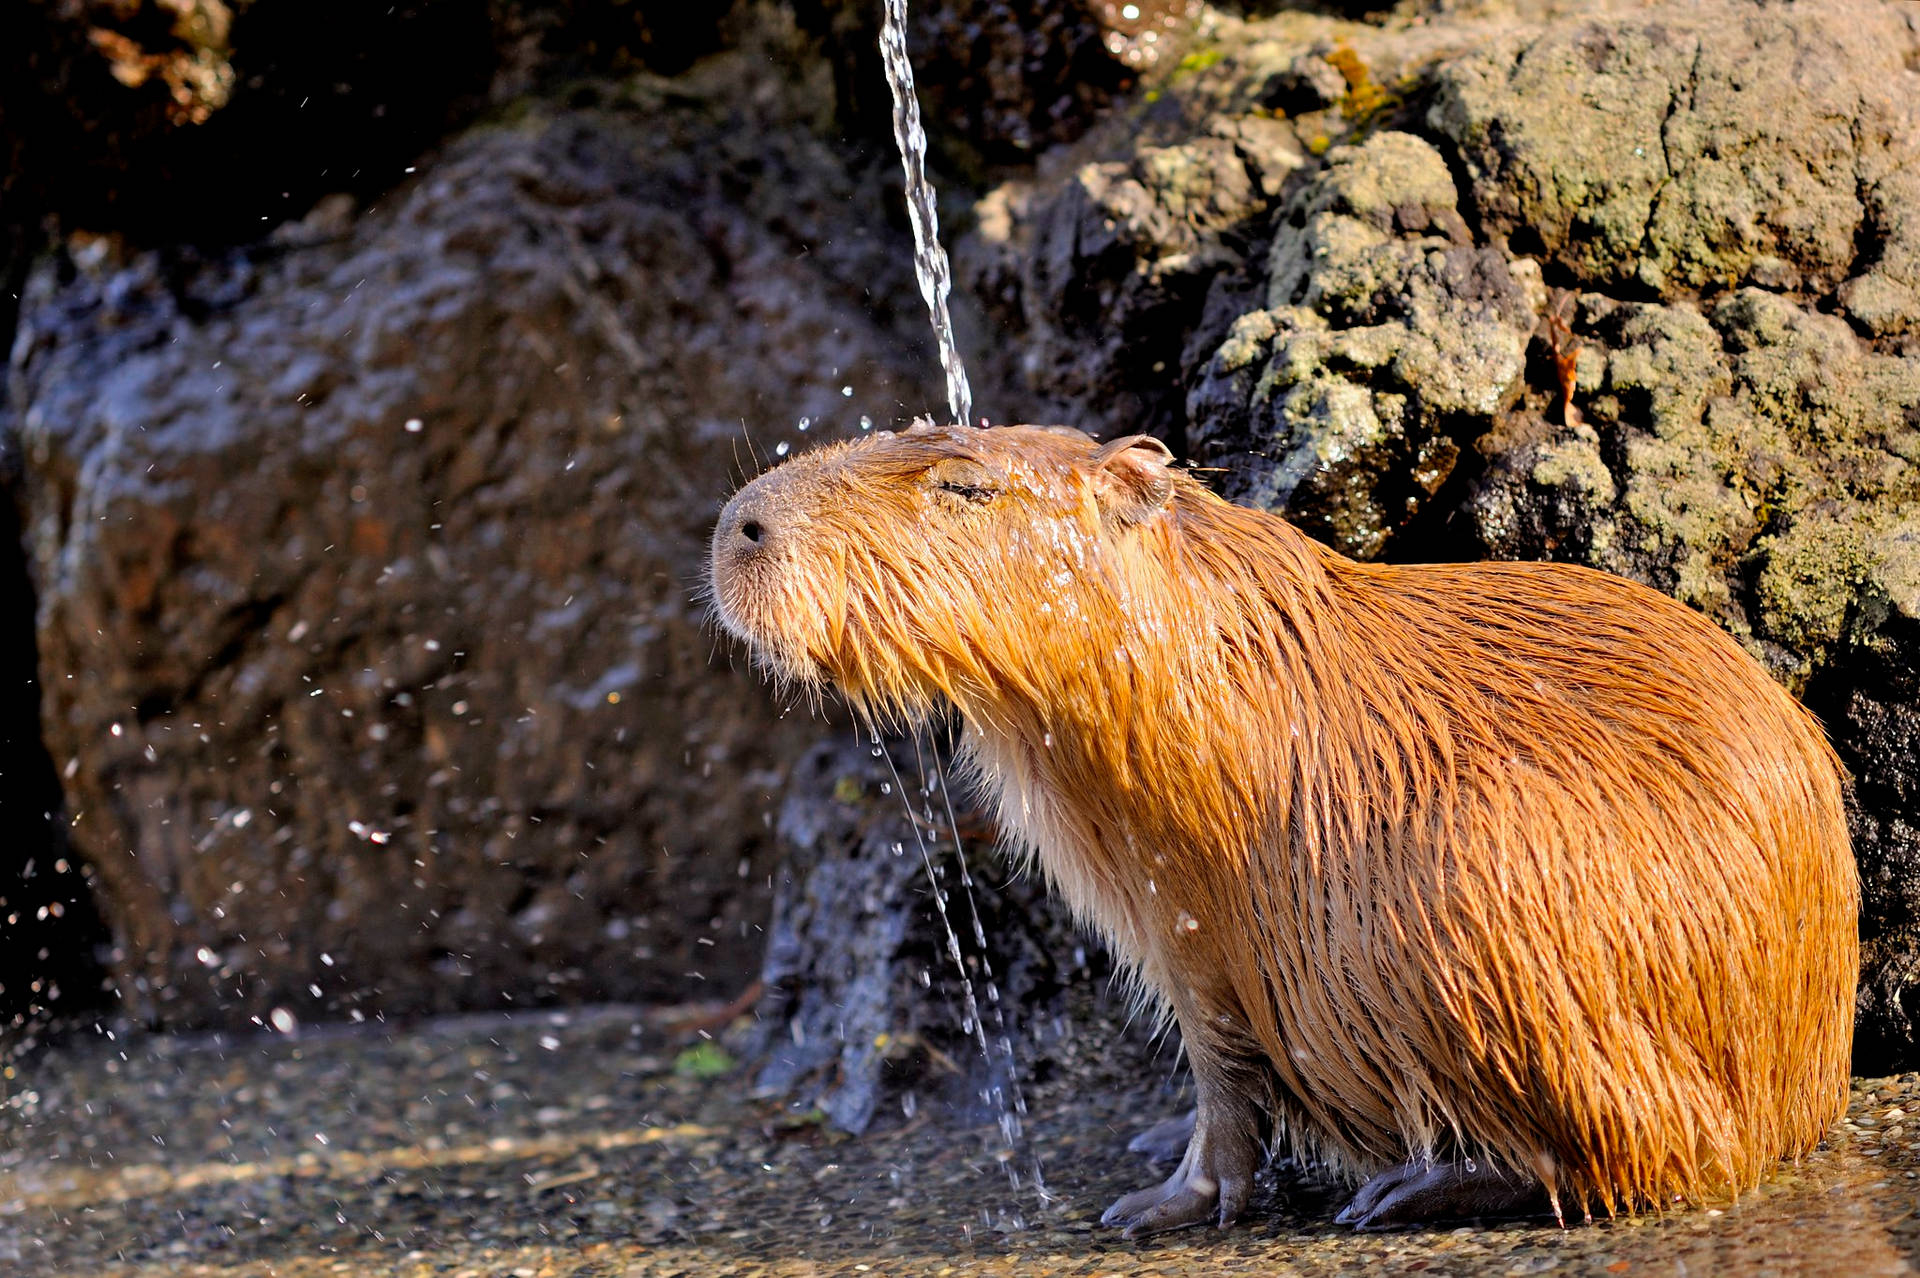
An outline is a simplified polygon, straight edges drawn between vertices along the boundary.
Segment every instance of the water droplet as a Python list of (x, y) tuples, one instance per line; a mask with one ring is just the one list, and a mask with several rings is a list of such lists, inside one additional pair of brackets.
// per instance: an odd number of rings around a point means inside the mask
[(788, 442), (782, 441), (775, 446), (774, 452), (776, 456), (784, 457), (791, 451)]
[(558, 1050), (561, 1045), (560, 1040), (554, 1035), (542, 1035), (538, 1040), (539, 1046), (544, 1049), (550, 1051)]
[(419, 433), (424, 429), (424, 424), (422, 420), (418, 418), (410, 418), (405, 423), (404, 429), (409, 433)]
[(269, 1013), (269, 1020), (273, 1028), (280, 1033), (290, 1035), (297, 1029), (297, 1021), (292, 1012), (284, 1007), (276, 1007)]
[(797, 429), (803, 433), (808, 431), (812, 424), (812, 418), (804, 416), (799, 419)]
[(196, 959), (205, 966), (212, 967), (218, 964), (218, 957), (210, 948), (202, 946), (196, 952)]
[(1185, 910), (1181, 910), (1178, 915), (1177, 926), (1181, 931), (1194, 932), (1198, 930), (1200, 926), (1198, 919)]

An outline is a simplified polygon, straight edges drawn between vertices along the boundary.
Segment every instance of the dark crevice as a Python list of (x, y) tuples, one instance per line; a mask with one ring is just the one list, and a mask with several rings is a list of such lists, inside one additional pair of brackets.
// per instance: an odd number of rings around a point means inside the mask
[(1485, 558), (1485, 554), (1468, 503), (1488, 464), (1477, 444), (1489, 428), (1484, 418), (1464, 417), (1443, 422), (1436, 434), (1452, 439), (1458, 450), (1458, 457), (1445, 479), (1410, 519), (1393, 533), (1377, 560), (1384, 563), (1450, 563)]
[(0, 469), (0, 635), (0, 831), (0, 953), (0, 1057), (33, 1047), (46, 1029), (80, 1020), (106, 1006), (102, 953), (110, 943), (86, 874), (67, 846), (59, 778), (41, 737), (34, 594), (27, 567), (14, 491), (16, 479), (11, 463)]
[(250, 600), (234, 606), (228, 610), (227, 637), (213, 657), (203, 664), (196, 676), (183, 688), (177, 690), (157, 689), (144, 696), (136, 708), (138, 719), (143, 724), (173, 714), (178, 706), (198, 703), (209, 680), (235, 669), (248, 648), (268, 629), (272, 616), (285, 602), (285, 594), (276, 594), (264, 599)]
[[(1467, 168), (1466, 162), (1453, 138), (1433, 128), (1425, 127), (1423, 110), (1421, 121), (1410, 122), (1408, 130), (1425, 139), (1440, 155), (1449, 171), (1456, 194), (1456, 209), (1477, 244), (1487, 244), (1490, 239), (1475, 193), (1475, 186)], [(1535, 248), (1524, 248), (1510, 240), (1509, 251), (1518, 256), (1538, 256), (1545, 260), (1545, 244), (1540, 241)]]

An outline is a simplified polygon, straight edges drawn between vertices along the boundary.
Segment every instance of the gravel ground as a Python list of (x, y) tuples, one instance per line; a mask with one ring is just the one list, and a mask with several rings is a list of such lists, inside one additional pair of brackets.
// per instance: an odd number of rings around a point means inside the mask
[(1044, 1194), (1027, 1174), (1015, 1189), (996, 1128), (920, 1112), (895, 1129), (852, 1141), (749, 1095), (710, 1046), (687, 1053), (657, 1015), (623, 1007), (241, 1037), (87, 1037), (8, 1069), (0, 1111), (0, 1272), (21, 1275), (284, 1275), (588, 1276), (888, 1274), (1161, 1275), (1194, 1273), (1655, 1274), (1911, 1273), (1920, 1250), (1920, 1075), (1858, 1081), (1849, 1118), (1820, 1152), (1738, 1203), (1568, 1229), (1528, 1224), (1361, 1236), (1330, 1226), (1335, 1191), (1281, 1174), (1267, 1179), (1248, 1220), (1226, 1234), (1204, 1229), (1132, 1245), (1095, 1225), (1104, 1204), (1150, 1177), (1124, 1138), (1178, 1103), (1150, 1083), (1127, 1086), (1111, 1052), (1036, 1086), (1018, 1168), (1043, 1167)]

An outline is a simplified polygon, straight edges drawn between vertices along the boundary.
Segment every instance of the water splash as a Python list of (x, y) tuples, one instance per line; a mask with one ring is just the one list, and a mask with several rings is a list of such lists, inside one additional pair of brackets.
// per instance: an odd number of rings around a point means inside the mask
[(906, 41), (906, 0), (885, 0), (879, 46), (894, 105), (893, 126), (904, 172), (906, 201), (915, 240), (915, 268), (920, 290), (928, 307), (946, 383), (949, 409), (956, 424), (971, 423), (972, 403), (970, 385), (955, 341), (948, 303), (951, 286), (949, 258), (940, 242), (934, 191), (926, 171), (926, 144)]

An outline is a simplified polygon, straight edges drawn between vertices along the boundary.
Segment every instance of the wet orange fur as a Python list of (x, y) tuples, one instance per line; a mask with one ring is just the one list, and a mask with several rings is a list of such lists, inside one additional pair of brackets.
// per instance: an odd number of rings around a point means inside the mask
[(1253, 1093), (1297, 1152), (1354, 1178), (1412, 1158), (1481, 1158), (1540, 1177), (1563, 1201), (1620, 1210), (1737, 1192), (1816, 1144), (1845, 1107), (1856, 958), (1856, 888), (1835, 758), (1813, 720), (1719, 629), (1665, 596), (1614, 576), (1554, 563), (1382, 566), (1347, 561), (1272, 515), (1223, 502), (1190, 476), (1135, 457), (1108, 464), (1079, 432), (1004, 427), (917, 430), (820, 449), (755, 480), (728, 509), (778, 511), (779, 527), (750, 564), (715, 546), (713, 585), (719, 615), (782, 678), (834, 684), (868, 714), (913, 720), (950, 701), (969, 724), (967, 749), (1008, 830), (1178, 1020), (1193, 1063)]

